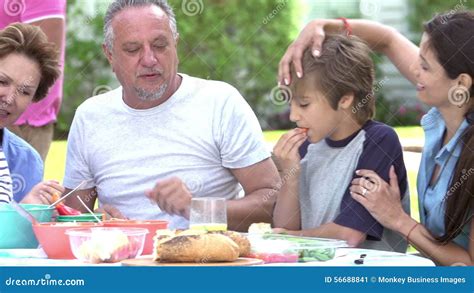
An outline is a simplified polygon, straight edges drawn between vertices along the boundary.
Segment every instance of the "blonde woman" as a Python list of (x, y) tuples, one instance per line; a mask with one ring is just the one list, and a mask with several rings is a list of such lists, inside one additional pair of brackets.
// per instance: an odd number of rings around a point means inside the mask
[(0, 203), (7, 203), (14, 199), (26, 203), (50, 203), (53, 193), (62, 193), (65, 189), (57, 182), (52, 180), (41, 182), (43, 175), (43, 163), (38, 153), (23, 140), (7, 130), (6, 128), (14, 123), (31, 102), (39, 101), (45, 97), (50, 87), (57, 78), (59, 74), (57, 58), (57, 52), (53, 44), (47, 42), (47, 38), (39, 28), (31, 25), (15, 23), (0, 31), (0, 133), (1, 137), (0, 158)]

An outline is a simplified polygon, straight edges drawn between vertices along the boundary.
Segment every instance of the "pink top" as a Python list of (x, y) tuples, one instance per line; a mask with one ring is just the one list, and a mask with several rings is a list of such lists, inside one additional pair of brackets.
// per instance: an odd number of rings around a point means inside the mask
[[(30, 23), (51, 18), (60, 18), (65, 19), (66, 15), (66, 0), (0, 0), (0, 29), (2, 29), (11, 23), (16, 22)], [(16, 122), (15, 125), (27, 124), (38, 127), (48, 124), (56, 120), (59, 111), (62, 98), (63, 73), (50, 90), (48, 95), (44, 99), (37, 103), (32, 103)], [(64, 67), (65, 36), (63, 36), (63, 43), (61, 48), (60, 67), (62, 72)]]

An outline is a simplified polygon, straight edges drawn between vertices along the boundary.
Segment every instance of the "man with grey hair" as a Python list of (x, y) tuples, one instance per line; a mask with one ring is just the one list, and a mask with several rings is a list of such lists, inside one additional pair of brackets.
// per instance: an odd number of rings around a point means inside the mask
[[(171, 228), (186, 228), (188, 224), (190, 202), (192, 197), (218, 197), (227, 199), (228, 225), (230, 229), (245, 230), (252, 222), (271, 221), (275, 190), (280, 181), (276, 168), (270, 159), (264, 143), (260, 126), (252, 110), (236, 89), (226, 83), (195, 78), (178, 72), (177, 42), (179, 38), (173, 11), (165, 1), (127, 0), (117, 0), (110, 5), (105, 20), (105, 41), (103, 49), (121, 86), (107, 93), (87, 99), (77, 110), (69, 135), (64, 185), (69, 191), (85, 179), (88, 183), (75, 193), (93, 209), (96, 199), (113, 217), (126, 217), (136, 219), (169, 219)], [(76, 196), (69, 196), (67, 205), (83, 210)], [(243, 187), (244, 197), (237, 196)]]

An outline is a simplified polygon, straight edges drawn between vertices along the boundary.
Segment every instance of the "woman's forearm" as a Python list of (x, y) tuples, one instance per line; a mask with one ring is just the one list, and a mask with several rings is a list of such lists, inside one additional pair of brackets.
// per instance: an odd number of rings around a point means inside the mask
[[(377, 22), (368, 20), (360, 19), (349, 19), (348, 22), (352, 30), (352, 34), (360, 38), (366, 42), (372, 50), (383, 53), (387, 46), (389, 46), (391, 41), (392, 36), (395, 32), (394, 28), (389, 27)], [(336, 34), (343, 33), (345, 29), (343, 21), (340, 19), (326, 19), (322, 20), (314, 20), (314, 22), (322, 22), (324, 26), (324, 31), (328, 34)]]
[[(417, 223), (415, 220), (406, 218), (405, 220), (401, 221), (397, 230), (405, 237), (408, 235), (409, 242), (419, 251), (424, 255), (430, 258), (438, 264), (446, 266), (455, 265), (463, 265), (470, 266), (474, 265), (474, 240), (471, 240), (470, 246), (467, 250), (451, 241), (449, 244), (444, 245), (437, 241), (427, 229), (422, 225)], [(474, 229), (474, 219), (471, 223), (471, 235), (473, 235)]]

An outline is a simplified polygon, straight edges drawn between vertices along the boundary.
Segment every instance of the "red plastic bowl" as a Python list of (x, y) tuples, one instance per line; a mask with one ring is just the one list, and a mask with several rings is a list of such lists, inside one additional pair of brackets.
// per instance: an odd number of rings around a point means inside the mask
[(66, 230), (73, 228), (102, 227), (103, 225), (99, 223), (83, 222), (75, 222), (77, 223), (67, 222), (62, 223), (56, 222), (49, 222), (45, 223), (40, 223), (33, 225), (33, 230), (38, 240), (49, 259), (76, 259), (72, 252), (70, 244), (68, 235), (64, 234)]
[(144, 247), (142, 255), (148, 255), (153, 253), (153, 238), (156, 234), (156, 230), (167, 229), (168, 225), (168, 221), (158, 220), (111, 220), (103, 222), (105, 227), (116, 227), (139, 228), (143, 228), (148, 229), (149, 233), (146, 235)]

